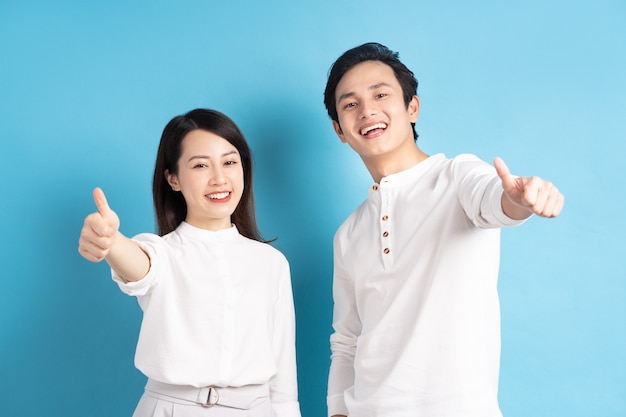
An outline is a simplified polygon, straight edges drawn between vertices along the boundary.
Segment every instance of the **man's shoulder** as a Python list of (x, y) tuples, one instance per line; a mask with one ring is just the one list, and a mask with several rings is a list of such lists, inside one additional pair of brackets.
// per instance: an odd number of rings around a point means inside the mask
[(468, 163), (484, 162), (477, 155), (470, 153), (460, 153), (449, 157), (444, 154), (438, 154), (434, 155), (429, 159), (432, 159), (434, 164), (442, 167), (450, 165), (454, 165)]
[(335, 238), (336, 237), (343, 234), (350, 233), (363, 217), (366, 212), (366, 207), (369, 200), (366, 199), (346, 217), (338, 228), (335, 234)]
[(441, 154), (440, 157), (431, 163), (430, 175), (439, 176), (441, 175), (453, 177), (458, 179), (463, 178), (472, 173), (479, 174), (486, 173), (490, 173), (493, 168), (492, 166), (474, 154), (468, 153), (462, 153), (452, 157), (446, 157)]

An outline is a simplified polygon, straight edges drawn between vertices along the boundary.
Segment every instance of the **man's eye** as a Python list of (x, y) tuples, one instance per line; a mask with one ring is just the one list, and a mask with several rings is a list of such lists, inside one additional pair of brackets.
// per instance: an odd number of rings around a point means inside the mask
[(380, 93), (376, 95), (376, 98), (383, 98), (387, 96), (387, 94), (385, 93)]
[(354, 102), (349, 102), (351, 103), (347, 103), (344, 107), (345, 108), (351, 108), (356, 107), (356, 103)]

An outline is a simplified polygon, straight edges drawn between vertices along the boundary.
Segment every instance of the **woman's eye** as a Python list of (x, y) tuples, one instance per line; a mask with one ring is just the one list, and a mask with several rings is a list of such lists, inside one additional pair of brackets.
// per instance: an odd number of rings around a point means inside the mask
[(237, 164), (237, 161), (233, 161), (235, 160), (231, 161), (227, 161), (226, 160), (225, 165), (233, 165)]
[(194, 168), (203, 168), (207, 167), (207, 165), (203, 163), (199, 163), (195, 165)]

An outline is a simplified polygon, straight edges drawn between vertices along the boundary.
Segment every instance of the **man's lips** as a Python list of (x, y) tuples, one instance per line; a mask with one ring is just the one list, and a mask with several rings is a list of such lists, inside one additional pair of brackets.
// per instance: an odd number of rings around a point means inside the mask
[(359, 133), (364, 136), (366, 137), (370, 137), (377, 136), (380, 134), (382, 134), (387, 127), (386, 123), (379, 122), (365, 127), (361, 129)]

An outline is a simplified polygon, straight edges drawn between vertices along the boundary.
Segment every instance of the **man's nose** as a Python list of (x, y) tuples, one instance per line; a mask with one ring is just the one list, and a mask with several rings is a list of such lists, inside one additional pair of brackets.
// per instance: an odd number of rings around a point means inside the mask
[(360, 116), (361, 118), (365, 118), (374, 115), (378, 113), (378, 108), (375, 102), (369, 101), (365, 101), (361, 104), (360, 109)]

